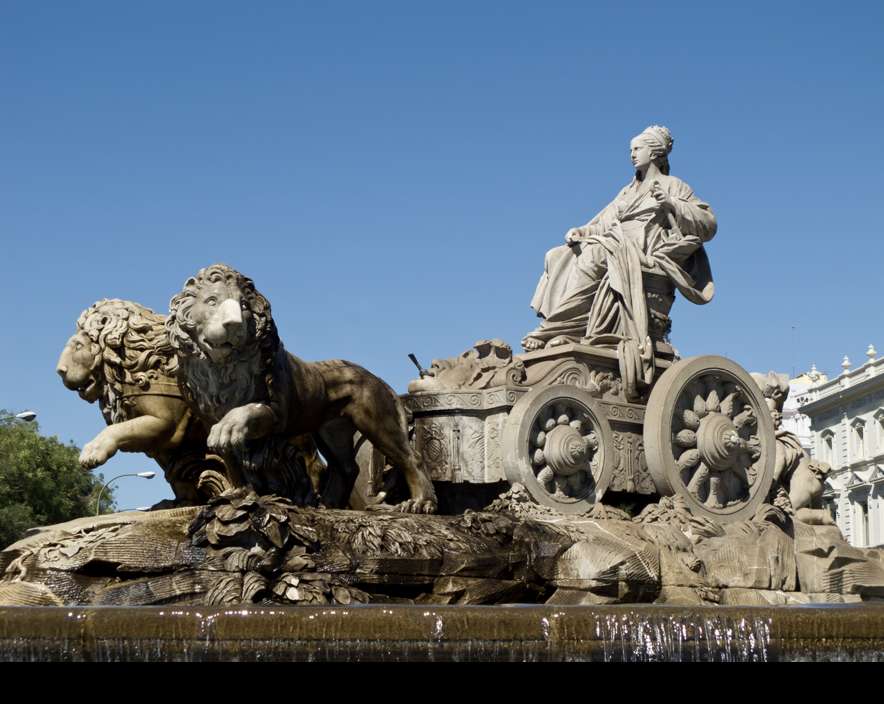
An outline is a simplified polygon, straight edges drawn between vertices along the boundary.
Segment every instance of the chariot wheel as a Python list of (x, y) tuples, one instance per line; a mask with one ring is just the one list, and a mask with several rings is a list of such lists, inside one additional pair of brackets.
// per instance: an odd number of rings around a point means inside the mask
[(568, 514), (584, 513), (600, 500), (612, 477), (614, 460), (611, 431), (607, 419), (594, 398), (585, 390), (567, 385), (555, 385), (530, 392), (521, 398), (510, 410), (502, 436), (505, 472), (510, 483), (521, 483), (538, 503)]
[(647, 406), (643, 433), (647, 466), (660, 495), (682, 495), (692, 514), (726, 522), (751, 519), (770, 491), (775, 464), (776, 440), (772, 419), (763, 395), (750, 375), (737, 364), (720, 356), (700, 356), (681, 360), (665, 371), (653, 387)]

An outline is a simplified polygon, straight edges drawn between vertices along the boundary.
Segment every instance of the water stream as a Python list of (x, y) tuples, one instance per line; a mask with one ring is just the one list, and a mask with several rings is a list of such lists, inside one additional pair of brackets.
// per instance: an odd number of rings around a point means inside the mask
[(751, 607), (683, 607), (641, 605), (608, 607), (503, 606), (499, 607), (415, 606), (188, 608), (140, 607), (0, 607), (0, 661), (400, 661), (704, 661), (853, 660), (884, 661), (884, 606), (870, 605), (759, 608)]

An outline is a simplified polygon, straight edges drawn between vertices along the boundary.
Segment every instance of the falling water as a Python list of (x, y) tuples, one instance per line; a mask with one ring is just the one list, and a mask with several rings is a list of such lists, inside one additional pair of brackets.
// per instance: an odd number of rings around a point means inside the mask
[(421, 606), (359, 606), (349, 607), (268, 607), (212, 608), (135, 607), (73, 608), (29, 607), (0, 608), (0, 661), (408, 661), (703, 661), (852, 660), (884, 661), (884, 606), (865, 605), (798, 607), (680, 607), (647, 605), (600, 607), (503, 606), (499, 607)]

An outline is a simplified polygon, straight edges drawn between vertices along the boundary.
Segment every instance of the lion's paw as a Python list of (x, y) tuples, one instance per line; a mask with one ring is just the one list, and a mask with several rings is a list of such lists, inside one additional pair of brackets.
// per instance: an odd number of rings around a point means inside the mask
[(91, 469), (102, 465), (115, 454), (117, 449), (114, 443), (103, 438), (97, 437), (85, 445), (79, 457), (79, 461), (81, 466), (86, 469)]
[(243, 408), (235, 408), (229, 412), (217, 423), (211, 429), (207, 441), (207, 446), (210, 451), (217, 452), (223, 452), (241, 447), (247, 439), (249, 415), (247, 410)]
[(397, 505), (396, 510), (403, 513), (424, 514), (432, 514), (436, 512), (437, 508), (436, 500), (430, 499), (409, 499)]

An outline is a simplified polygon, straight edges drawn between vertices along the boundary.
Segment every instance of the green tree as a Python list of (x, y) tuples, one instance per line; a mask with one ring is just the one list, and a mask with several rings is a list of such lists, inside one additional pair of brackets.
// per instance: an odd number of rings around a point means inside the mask
[[(30, 527), (58, 523), (94, 513), (96, 499), (103, 483), (103, 477), (81, 468), (78, 461), (79, 450), (73, 443), (65, 445), (55, 437), (40, 436), (37, 423), (19, 420), (6, 411), (0, 409), (0, 549), (20, 539)], [(107, 489), (102, 497), (102, 512), (113, 507), (113, 494)]]

